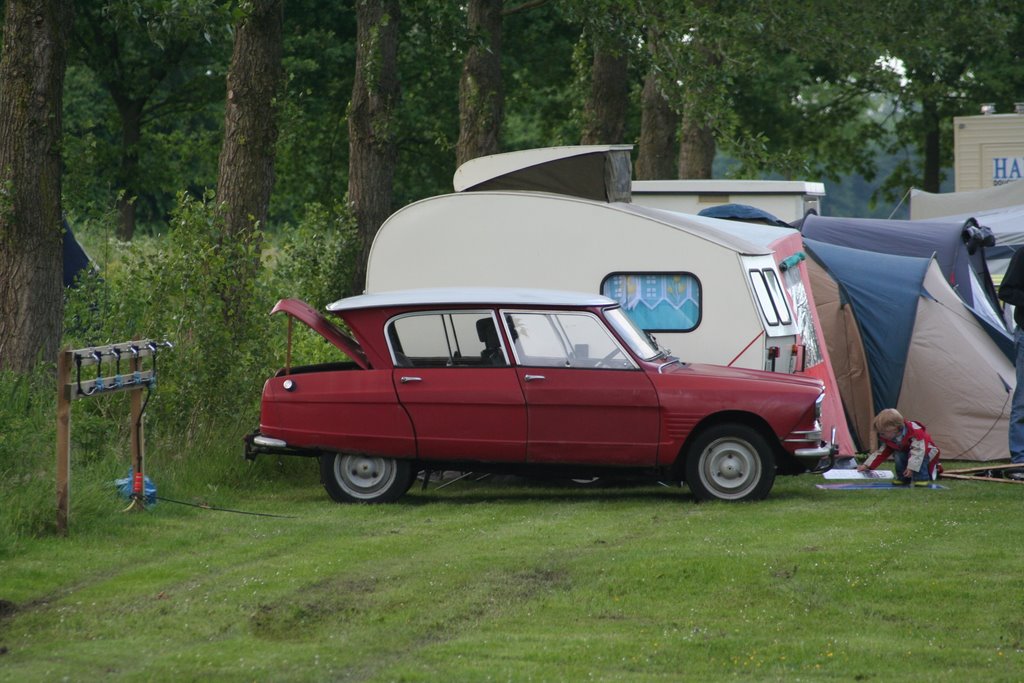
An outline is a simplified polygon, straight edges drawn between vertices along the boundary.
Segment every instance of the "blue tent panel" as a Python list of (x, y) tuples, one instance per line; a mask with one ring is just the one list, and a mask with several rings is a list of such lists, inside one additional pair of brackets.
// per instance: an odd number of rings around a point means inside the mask
[(860, 329), (871, 377), (872, 396), (876, 410), (897, 406), (911, 338), (915, 322), (919, 297), (923, 294), (922, 283), (931, 259), (876, 253), (805, 239), (804, 244), (838, 282), (848, 296)]
[(729, 203), (706, 208), (700, 211), (697, 215), (723, 219), (757, 222), (783, 227), (791, 227), (790, 225), (768, 212), (756, 207), (744, 204)]

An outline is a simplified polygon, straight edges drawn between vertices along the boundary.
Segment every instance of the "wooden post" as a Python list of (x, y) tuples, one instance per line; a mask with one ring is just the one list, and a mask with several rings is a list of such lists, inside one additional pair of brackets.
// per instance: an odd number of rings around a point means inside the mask
[(56, 452), (57, 462), (56, 493), (57, 497), (56, 518), (57, 531), (59, 535), (66, 536), (68, 531), (70, 480), (70, 424), (71, 414), (70, 375), (72, 352), (66, 348), (58, 356), (57, 381), (57, 445)]

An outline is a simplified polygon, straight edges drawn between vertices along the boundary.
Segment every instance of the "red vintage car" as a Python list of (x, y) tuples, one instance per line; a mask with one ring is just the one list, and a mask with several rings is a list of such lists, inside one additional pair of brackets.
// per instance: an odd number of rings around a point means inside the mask
[(264, 384), (259, 429), (245, 439), (247, 459), (266, 452), (318, 457), (322, 480), (330, 497), (339, 502), (391, 502), (404, 495), (419, 472), (450, 470), (556, 476), (570, 478), (623, 475), (686, 483), (697, 499), (752, 500), (767, 496), (777, 473), (802, 473), (835, 455), (833, 444), (822, 441), (819, 419), (824, 387), (818, 379), (684, 362), (671, 356), (631, 323), (617, 302), (599, 295), (541, 290), (454, 287), (368, 294), (339, 300), (326, 308), (341, 324), (335, 324), (304, 302), (285, 298), (273, 308), (309, 326), (341, 351), (347, 359), (325, 364), (293, 366), (289, 363)]

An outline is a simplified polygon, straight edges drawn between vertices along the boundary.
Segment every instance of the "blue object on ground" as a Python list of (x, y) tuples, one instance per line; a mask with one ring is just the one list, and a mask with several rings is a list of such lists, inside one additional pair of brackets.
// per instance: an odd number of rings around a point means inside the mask
[[(132, 495), (133, 481), (133, 473), (130, 469), (126, 478), (117, 479), (114, 483), (122, 497), (126, 499), (131, 499)], [(146, 505), (155, 505), (157, 501), (157, 487), (148, 476), (145, 475), (143, 488), (144, 494), (144, 501)]]

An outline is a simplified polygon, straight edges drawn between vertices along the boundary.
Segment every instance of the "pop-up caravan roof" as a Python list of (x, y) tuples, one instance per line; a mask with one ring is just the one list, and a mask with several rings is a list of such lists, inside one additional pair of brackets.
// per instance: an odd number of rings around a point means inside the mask
[(975, 212), (1024, 205), (1024, 181), (1015, 181), (998, 186), (969, 191), (942, 193), (932, 193), (917, 189), (911, 189), (911, 220), (940, 219), (951, 216), (966, 215), (973, 215)]
[(631, 194), (631, 145), (588, 145), (584, 146), (567, 146), (525, 150), (475, 158), (464, 163), (457, 169), (453, 179), (455, 192), (510, 190), (549, 192), (606, 202), (629, 202)]
[(985, 258), (993, 281), (997, 286), (1001, 281), (1013, 253), (1024, 245), (1024, 181), (1015, 181), (999, 186), (970, 191), (943, 193), (931, 193), (915, 189), (911, 193), (911, 219), (916, 220), (944, 221), (964, 223), (972, 218), (978, 225), (991, 229), (996, 241), (995, 246), (985, 248)]

